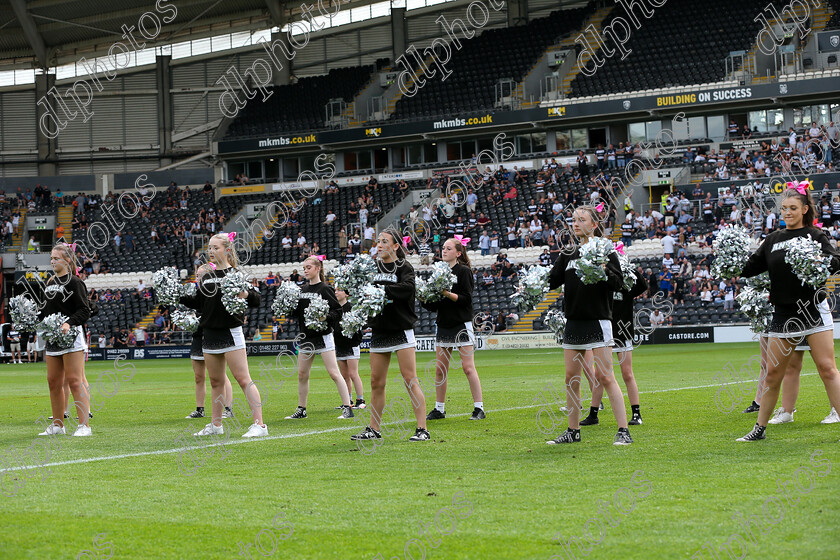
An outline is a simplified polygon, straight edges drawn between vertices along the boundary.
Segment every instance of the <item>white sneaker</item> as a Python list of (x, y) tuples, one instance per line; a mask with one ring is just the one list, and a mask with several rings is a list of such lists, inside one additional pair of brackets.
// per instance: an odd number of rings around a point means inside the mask
[(261, 426), (255, 423), (250, 426), (248, 431), (241, 437), (245, 438), (262, 437), (268, 435), (268, 430), (266, 425)]
[(834, 407), (832, 407), (830, 414), (824, 418), (820, 423), (824, 424), (840, 423), (840, 417)]
[(91, 428), (87, 425), (81, 425), (81, 424), (77, 426), (73, 436), (78, 437), (82, 437), (91, 436), (92, 432)]
[(55, 435), (59, 434), (66, 435), (66, 432), (64, 427), (57, 424), (52, 424), (46, 428), (44, 432), (37, 434), (40, 436), (48, 436)]
[(787, 413), (782, 406), (774, 411), (773, 417), (769, 420), (768, 424), (777, 424), (790, 423), (794, 421), (793, 417), (793, 413)]
[(202, 430), (194, 434), (194, 436), (222, 435), (224, 434), (224, 429), (223, 425), (216, 426), (211, 422), (205, 426)]

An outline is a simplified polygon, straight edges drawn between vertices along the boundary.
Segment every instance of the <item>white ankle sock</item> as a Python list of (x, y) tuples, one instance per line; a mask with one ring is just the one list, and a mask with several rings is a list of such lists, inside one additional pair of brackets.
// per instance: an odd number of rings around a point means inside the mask
[(443, 402), (437, 402), (436, 400), (435, 405), (435, 409), (442, 413), (445, 413), (445, 403)]
[(479, 408), (479, 409), (483, 410), (483, 402), (481, 401), (476, 401), (474, 404), (475, 408)]

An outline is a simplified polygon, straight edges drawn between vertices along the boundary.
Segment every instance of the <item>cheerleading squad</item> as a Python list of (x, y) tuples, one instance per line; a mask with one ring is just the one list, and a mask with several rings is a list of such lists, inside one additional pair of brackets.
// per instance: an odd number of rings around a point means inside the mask
[[(370, 362), (371, 424), (351, 440), (382, 439), (381, 421), (385, 403), (387, 371), (394, 354), (418, 424), (411, 441), (428, 441), (427, 420), (444, 419), (448, 369), (453, 349), (458, 349), (475, 405), (470, 420), (485, 419), (482, 391), (474, 360), (475, 341), (472, 298), (474, 286), (465, 239), (454, 237), (443, 243), (442, 262), (436, 264), (430, 280), (415, 280), (415, 271), (405, 257), (405, 239), (387, 229), (378, 235), (376, 260), (365, 257), (335, 270), (335, 289), (326, 282), (322, 256), (303, 260), (304, 287), (284, 281), (272, 306), (276, 314), (296, 318), (300, 327), (298, 371), (298, 407), (287, 419), (306, 419), (310, 372), (315, 356), (320, 356), (340, 396), (339, 419), (353, 418), (353, 408), (366, 408), (359, 370), (361, 329), (371, 328)], [(824, 286), (829, 274), (840, 270), (840, 255), (819, 227), (814, 227), (814, 206), (806, 189), (792, 184), (780, 201), (786, 228), (772, 233), (749, 258), (740, 232), (731, 227), (716, 243), (716, 272), (724, 276), (751, 278), (767, 272), (770, 285), (754, 283), (751, 305), (743, 305), (761, 339), (763, 373), (752, 411), (759, 411), (754, 429), (737, 441), (764, 440), (767, 423), (791, 422), (804, 349), (810, 350), (834, 411), (840, 407), (840, 377), (834, 361), (833, 324)], [(556, 313), (548, 320), (564, 350), (568, 429), (548, 445), (581, 442), (581, 426), (597, 424), (604, 392), (608, 397), (618, 428), (613, 444), (632, 445), (629, 425), (642, 425), (638, 388), (632, 370), (634, 328), (633, 299), (647, 290), (644, 278), (636, 274), (621, 249), (603, 236), (603, 207), (581, 206), (574, 211), (572, 227), (578, 243), (573, 253), (561, 255), (550, 270), (535, 266), (527, 275), (538, 287), (529, 297), (522, 283), (514, 300), (530, 298), (531, 308), (549, 290), (563, 288), (565, 315)], [(249, 373), (242, 327), (246, 306), (258, 307), (261, 295), (242, 280), (230, 281), (238, 272), (232, 233), (212, 236), (208, 247), (209, 263), (198, 270), (195, 291), (175, 287), (167, 299), (197, 312), (187, 321), (194, 333), (191, 355), (195, 375), (197, 408), (188, 418), (204, 417), (205, 373), (211, 378), (212, 421), (195, 436), (224, 434), (223, 418), (232, 415), (232, 386), (224, 372), (228, 367), (249, 402), (254, 423), (242, 437), (268, 436), (262, 415), (260, 394)], [(41, 436), (64, 432), (63, 419), (68, 391), (73, 393), (80, 420), (75, 435), (90, 435), (89, 405), (84, 374), (85, 324), (90, 315), (84, 283), (75, 276), (75, 255), (71, 245), (58, 245), (50, 255), (54, 273), (45, 290), (46, 303), (37, 316), (43, 323), (52, 318), (53, 326), (45, 332), (48, 381), (54, 420)], [(415, 297), (428, 310), (436, 312), (436, 403), (428, 414), (416, 372), (415, 343)], [(613, 372), (611, 353), (617, 353), (632, 410), (628, 423), (623, 395)], [(581, 421), (581, 374), (585, 374), (592, 392), (589, 415)], [(770, 418), (784, 385), (783, 407)]]

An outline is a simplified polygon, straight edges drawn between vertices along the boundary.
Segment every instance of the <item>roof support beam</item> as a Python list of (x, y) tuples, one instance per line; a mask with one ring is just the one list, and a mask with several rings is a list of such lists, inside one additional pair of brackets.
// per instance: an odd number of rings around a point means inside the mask
[(26, 5), (24, 0), (9, 0), (13, 10), (20, 24), (26, 38), (36, 55), (41, 68), (46, 69), (49, 67), (48, 61), (47, 48), (30, 13), (27, 10)]

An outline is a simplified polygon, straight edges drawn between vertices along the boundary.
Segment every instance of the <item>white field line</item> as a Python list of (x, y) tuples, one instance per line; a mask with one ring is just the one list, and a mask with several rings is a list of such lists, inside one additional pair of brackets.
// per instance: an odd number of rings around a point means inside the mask
[[(87, 463), (112, 460), (177, 453), (183, 451), (184, 447), (170, 449), (95, 457), (39, 464), (37, 468)], [(217, 444), (202, 446), (192, 446), (191, 449), (198, 449), (221, 446), (245, 444), (260, 441), (284, 439), (310, 436), (349, 430), (350, 429), (359, 429), (358, 425), (354, 425), (314, 431), (279, 435), (250, 439), (244, 439), (232, 440), (223, 444)], [(712, 384), (707, 385), (684, 387), (646, 391), (640, 391), (640, 394), (650, 394), (707, 388), (719, 387), (726, 384)], [(511, 411), (543, 407), (543, 404), (530, 405), (491, 410), (487, 413)], [(36, 468), (33, 464), (26, 467), (12, 467), (5, 470), (12, 471)], [(448, 417), (468, 416), (472, 413), (452, 414)], [(807, 373), (800, 376), (810, 376), (817, 375), (817, 373)], [(393, 425), (398, 423), (394, 422), (383, 425)]]

